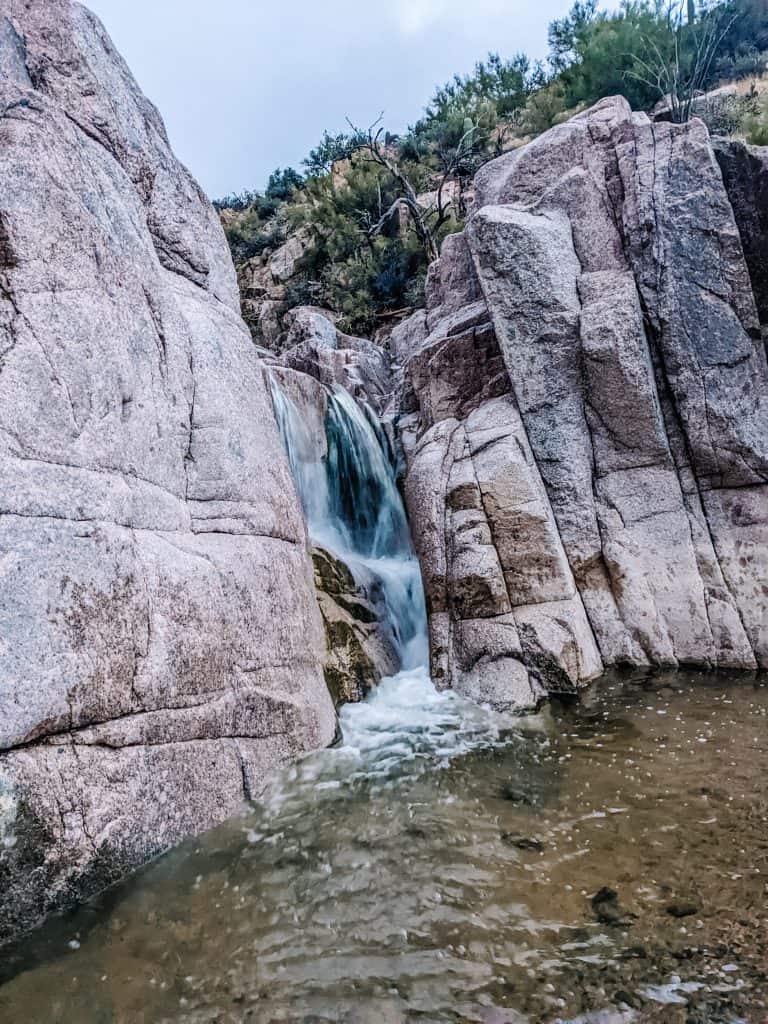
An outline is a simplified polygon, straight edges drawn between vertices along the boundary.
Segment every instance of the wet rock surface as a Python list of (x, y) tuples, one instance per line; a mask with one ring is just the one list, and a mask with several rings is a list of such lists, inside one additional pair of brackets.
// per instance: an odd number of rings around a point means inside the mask
[(324, 625), (326, 641), (325, 678), (330, 692), (337, 706), (362, 700), (382, 678), (396, 674), (400, 667), (399, 657), (391, 636), (383, 624), (384, 616), (380, 584), (372, 574), (361, 573), (362, 566), (357, 568), (358, 579), (341, 558), (329, 551), (316, 547), (313, 551), (316, 590)]

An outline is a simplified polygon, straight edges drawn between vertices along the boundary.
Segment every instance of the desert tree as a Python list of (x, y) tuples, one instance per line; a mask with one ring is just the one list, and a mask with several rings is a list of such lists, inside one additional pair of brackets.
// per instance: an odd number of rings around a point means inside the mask
[(425, 203), (414, 185), (397, 148), (387, 145), (380, 117), (364, 131), (348, 122), (353, 135), (360, 141), (354, 158), (383, 168), (396, 185), (396, 198), (375, 220), (369, 218), (363, 226), (370, 240), (375, 237), (402, 212), (411, 223), (428, 262), (438, 258), (438, 240), (440, 231), (450, 219), (455, 197), (449, 187), (475, 149), (480, 128), (467, 118), (461, 138), (450, 148), (440, 153), (440, 165), (436, 185), (428, 194), (430, 199)]

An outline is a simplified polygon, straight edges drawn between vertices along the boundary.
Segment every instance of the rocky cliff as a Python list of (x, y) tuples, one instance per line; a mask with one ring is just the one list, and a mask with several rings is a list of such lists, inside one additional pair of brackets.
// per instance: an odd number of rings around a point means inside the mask
[(734, 201), (731, 205), (704, 123), (655, 124), (614, 97), (484, 167), (477, 176), (475, 209), (464, 233), (448, 239), (427, 283), (427, 306), (394, 331), (391, 350), (401, 376), (402, 433), (408, 454), (406, 496), (425, 573), (435, 678), (479, 697), (533, 699), (538, 691), (578, 684), (611, 665), (697, 665), (744, 670), (768, 665), (768, 367), (745, 251), (763, 316), (764, 216), (755, 212), (750, 182), (763, 180), (764, 168), (755, 152), (720, 155)]
[(72, 897), (81, 897), (162, 849), (237, 812), (244, 799), (258, 793), (266, 769), (333, 739), (336, 716), (322, 676), (323, 638), (304, 526), (255, 349), (240, 317), (235, 275), (218, 219), (198, 187), (172, 155), (160, 117), (141, 93), (95, 17), (69, 0), (2, 0), (0, 10), (0, 942)]
[(765, 151), (733, 142), (712, 143), (701, 119), (679, 126), (634, 114), (622, 98), (611, 98), (485, 166), (475, 178), (475, 207), (463, 232), (447, 238), (427, 280), (426, 305), (396, 327), (377, 357), (374, 344), (344, 336), (324, 311), (301, 308), (290, 315), (282, 362), (327, 384), (342, 383), (390, 423), (405, 455), (404, 489), (427, 595), (434, 681), (497, 707), (532, 707), (546, 694), (571, 692), (610, 666), (701, 666), (750, 671), (768, 665), (768, 376), (763, 337), (768, 320), (764, 259), (768, 246)]
[[(364, 407), (368, 434), (377, 415), (403, 460), (403, 486), (426, 587), (434, 682), (500, 708), (530, 708), (549, 693), (570, 693), (611, 665), (700, 666), (747, 670), (768, 667), (768, 303), (763, 256), (768, 250), (765, 151), (710, 141), (704, 123), (654, 123), (614, 97), (485, 166), (474, 181), (475, 207), (464, 232), (448, 237), (427, 281), (427, 305), (375, 342), (341, 333), (332, 314), (305, 306), (284, 317), (276, 354), (255, 349), (240, 315), (235, 276), (218, 219), (171, 151), (163, 126), (92, 14), (68, 0), (0, 0), (0, 929), (1, 943), (49, 911), (88, 894), (169, 845), (231, 815), (261, 787), (265, 770), (333, 739), (336, 718), (323, 673), (338, 700), (360, 699), (375, 680), (398, 668), (398, 654), (377, 613), (377, 586), (319, 547), (313, 557), (269, 396), (267, 363), (309, 430), (307, 443), (322, 463), (330, 387), (341, 385)], [(245, 300), (274, 303), (299, 249), (252, 268)]]

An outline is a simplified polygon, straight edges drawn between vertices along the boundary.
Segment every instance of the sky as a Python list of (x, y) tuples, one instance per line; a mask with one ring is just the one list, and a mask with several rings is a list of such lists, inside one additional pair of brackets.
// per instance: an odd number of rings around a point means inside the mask
[(326, 130), (343, 131), (346, 117), (362, 127), (372, 123), (383, 110), (387, 129), (400, 132), (419, 117), (435, 86), (470, 68), (491, 49), (507, 57), (522, 50), (534, 58), (546, 56), (547, 23), (567, 12), (570, 0), (377, 0), (84, 0), (101, 18), (149, 98), (161, 109), (175, 151), (213, 199), (246, 189), (262, 188), (274, 167), (299, 166)]

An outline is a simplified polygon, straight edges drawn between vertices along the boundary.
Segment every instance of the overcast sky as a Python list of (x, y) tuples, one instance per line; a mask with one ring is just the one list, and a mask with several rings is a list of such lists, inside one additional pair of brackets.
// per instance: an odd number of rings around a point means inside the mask
[(274, 167), (299, 164), (325, 130), (343, 130), (346, 116), (365, 126), (384, 109), (386, 126), (398, 132), (418, 118), (434, 87), (458, 72), (465, 72), (491, 49), (509, 56), (521, 50), (536, 58), (546, 56), (547, 23), (570, 8), (568, 0), (343, 0), (85, 0), (101, 18), (147, 95), (160, 107), (177, 153), (213, 198), (248, 188), (261, 188)]

